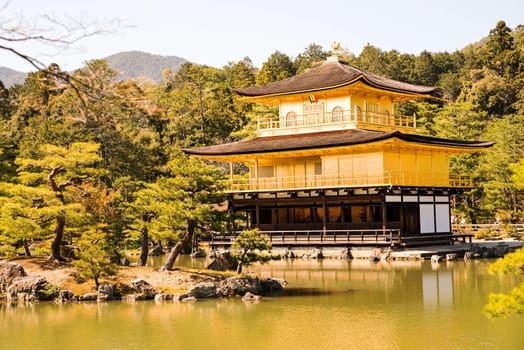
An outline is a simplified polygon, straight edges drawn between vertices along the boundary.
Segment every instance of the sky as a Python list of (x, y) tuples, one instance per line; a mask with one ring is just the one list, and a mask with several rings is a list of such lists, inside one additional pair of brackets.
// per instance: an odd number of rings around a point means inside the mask
[[(85, 38), (67, 47), (32, 45), (16, 46), (23, 52), (37, 58), (45, 64), (56, 63), (64, 70), (79, 68), (87, 60), (106, 57), (117, 52), (136, 50), (162, 55), (179, 56), (192, 62), (218, 67), (249, 57), (257, 68), (277, 50), (294, 58), (313, 42), (328, 51), (334, 41), (340, 42), (342, 47), (357, 55), (367, 43), (386, 51), (394, 49), (402, 53), (418, 54), (422, 51), (438, 52), (459, 50), (487, 36), (499, 20), (504, 20), (511, 29), (524, 22), (524, 0), (359, 0), (301, 0), (183, 0), (0, 0), (0, 30), (22, 23), (45, 33), (52, 26), (41, 19), (47, 14), (66, 22), (68, 17), (86, 23), (98, 21), (113, 29), (109, 22), (119, 21), (112, 33)], [(0, 65), (21, 71), (33, 70), (24, 61), (5, 50), (0, 50)]]

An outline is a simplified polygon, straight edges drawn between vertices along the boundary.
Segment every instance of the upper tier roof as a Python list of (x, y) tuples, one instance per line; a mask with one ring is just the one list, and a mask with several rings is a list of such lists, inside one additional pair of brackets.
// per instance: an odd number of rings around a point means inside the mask
[(205, 156), (224, 156), (266, 153), (337, 147), (354, 145), (380, 141), (395, 138), (408, 142), (444, 147), (450, 147), (462, 149), (474, 149), (479, 150), (493, 145), (493, 142), (469, 141), (452, 140), (418, 135), (404, 134), (398, 131), (387, 132), (363, 130), (359, 129), (350, 129), (346, 130), (307, 133), (301, 134), (258, 137), (253, 139), (213, 146), (185, 149), (184, 152), (195, 155)]
[(235, 92), (242, 96), (251, 97), (272, 96), (312, 92), (336, 88), (352, 84), (358, 81), (376, 88), (404, 93), (420, 95), (428, 95), (434, 92), (438, 88), (416, 85), (402, 82), (382, 77), (356, 68), (344, 62), (332, 59), (329, 59), (317, 67), (309, 69), (295, 76), (265, 85), (236, 89)]

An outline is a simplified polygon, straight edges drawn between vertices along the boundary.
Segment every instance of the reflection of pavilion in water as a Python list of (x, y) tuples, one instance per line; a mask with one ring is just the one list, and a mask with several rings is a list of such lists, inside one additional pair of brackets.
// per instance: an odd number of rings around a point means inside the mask
[(432, 269), (423, 271), (422, 279), (423, 291), (423, 300), (425, 306), (446, 306), (453, 305), (454, 301), (453, 284), (453, 270), (449, 269), (443, 268), (438, 264), (432, 264)]
[(349, 260), (328, 259), (318, 260), (306, 260), (297, 259), (293, 260), (274, 261), (257, 271), (265, 277), (285, 278), (288, 282), (290, 287), (298, 286), (319, 291), (327, 290), (350, 291), (351, 297), (355, 299), (363, 299), (355, 301), (382, 303), (399, 303), (420, 304), (426, 307), (431, 306), (445, 306), (454, 304), (453, 270), (442, 263), (438, 265), (430, 265), (430, 261), (385, 261), (375, 262), (357, 259)]

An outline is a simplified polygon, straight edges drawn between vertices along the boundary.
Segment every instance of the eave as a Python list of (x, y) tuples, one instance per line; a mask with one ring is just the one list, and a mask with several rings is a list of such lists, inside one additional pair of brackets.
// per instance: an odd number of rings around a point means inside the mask
[(326, 98), (335, 95), (348, 95), (347, 91), (355, 91), (354, 95), (370, 93), (385, 96), (389, 96), (393, 102), (400, 102), (421, 99), (435, 99), (436, 97), (430, 94), (424, 94), (409, 92), (403, 90), (383, 87), (373, 83), (361, 75), (352, 80), (341, 84), (322, 88), (310, 89), (290, 92), (270, 94), (258, 96), (241, 96), (246, 100), (251, 102), (260, 103), (268, 105), (277, 106), (283, 101), (288, 100), (300, 100), (307, 101), (310, 95), (317, 95)]
[(246, 152), (237, 152), (218, 154), (201, 153), (196, 149), (183, 150), (187, 153), (205, 159), (226, 162), (241, 162), (248, 163), (255, 160), (293, 159), (296, 158), (311, 158), (329, 155), (339, 155), (389, 151), (390, 152), (442, 152), (447, 154), (448, 156), (453, 155), (473, 153), (486, 150), (495, 143), (489, 142), (465, 144), (457, 144), (447, 143), (442, 139), (434, 139), (434, 143), (422, 142), (426, 138), (396, 133), (384, 133), (384, 137), (368, 141), (352, 144), (338, 145), (307, 146), (298, 148), (266, 150), (261, 150)]

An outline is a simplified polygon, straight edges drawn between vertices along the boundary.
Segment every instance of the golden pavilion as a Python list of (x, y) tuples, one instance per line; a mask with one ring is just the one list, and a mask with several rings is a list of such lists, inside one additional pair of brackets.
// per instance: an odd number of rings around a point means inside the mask
[[(489, 142), (454, 140), (417, 135), (416, 117), (399, 115), (399, 103), (412, 100), (434, 98), (437, 88), (410, 84), (393, 80), (360, 70), (332, 56), (319, 66), (305, 71), (298, 75), (265, 85), (234, 90), (249, 101), (278, 107), (278, 118), (258, 118), (257, 137), (248, 140), (206, 147), (186, 149), (186, 153), (210, 160), (229, 163), (230, 173), (228, 184), (229, 210), (244, 214), (244, 228), (256, 228), (270, 235), (273, 244), (290, 245), (308, 242), (317, 245), (379, 245), (401, 246), (419, 244), (452, 243), (455, 237), (451, 231), (451, 201), (453, 195), (474, 187), (469, 174), (453, 174), (449, 172), (450, 156), (487, 150), (493, 143)], [(248, 174), (234, 174), (235, 163), (242, 163), (249, 168)]]

